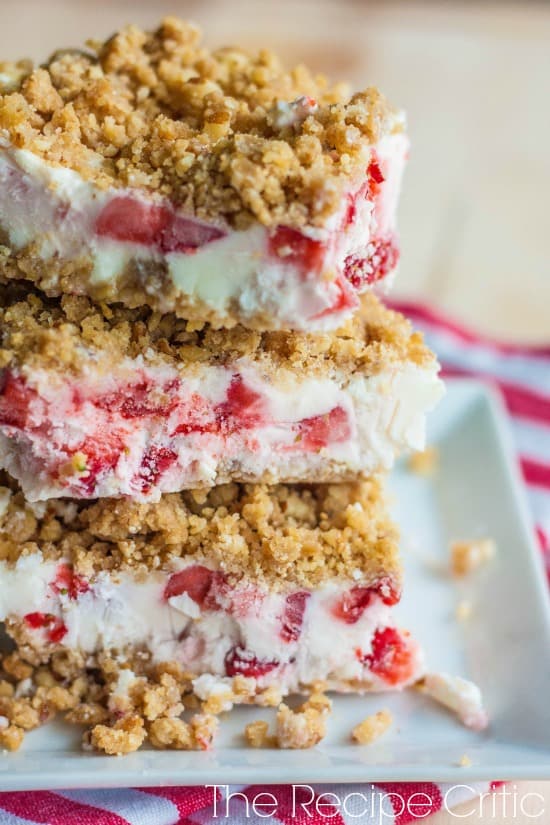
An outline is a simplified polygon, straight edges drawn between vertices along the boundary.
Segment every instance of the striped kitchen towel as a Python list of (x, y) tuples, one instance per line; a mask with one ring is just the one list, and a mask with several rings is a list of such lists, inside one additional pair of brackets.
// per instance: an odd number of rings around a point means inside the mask
[[(51, 792), (0, 793), (0, 825), (148, 825), (213, 825), (220, 820), (245, 825), (260, 825), (266, 818), (278, 825), (395, 825), (423, 821), (437, 810), (450, 809), (469, 798), (476, 807), (475, 797), (488, 792), (497, 793), (500, 783), (452, 786), (429, 783), (415, 784), (411, 783), (309, 786), (217, 786), (181, 788), (86, 790)], [(538, 538), (550, 577), (550, 347), (527, 347), (498, 343), (475, 334), (423, 305), (400, 302), (392, 305), (406, 315), (425, 333), (428, 342), (440, 357), (444, 374), (481, 377), (500, 388), (509, 413)]]

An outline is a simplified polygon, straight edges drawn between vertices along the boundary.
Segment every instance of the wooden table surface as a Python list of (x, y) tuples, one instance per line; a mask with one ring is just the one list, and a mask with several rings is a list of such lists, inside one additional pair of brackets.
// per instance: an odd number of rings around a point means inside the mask
[[(254, 48), (260, 44), (271, 46), (291, 62), (303, 61), (334, 77), (350, 79), (356, 86), (375, 84), (407, 111), (413, 147), (401, 205), (402, 264), (395, 290), (398, 295), (426, 299), (481, 331), (503, 338), (531, 342), (550, 342), (550, 212), (546, 198), (550, 182), (550, 5), (528, 3), (441, 3), (302, 0), (263, 3), (253, 0), (190, 2), (179, 0), (2, 0), (0, 7), (0, 53), (3, 59), (31, 56), (41, 60), (57, 47), (79, 45), (85, 38), (106, 36), (126, 21), (151, 27), (163, 13), (176, 13), (202, 23), (210, 44), (235, 43)], [(550, 822), (550, 783), (521, 783), (517, 794), (544, 794), (546, 813), (537, 817), (541, 802), (537, 795), (525, 798), (525, 814), (513, 818), (501, 804), (495, 816), (462, 815), (461, 822)], [(429, 820), (435, 825), (458, 821), (458, 811)]]

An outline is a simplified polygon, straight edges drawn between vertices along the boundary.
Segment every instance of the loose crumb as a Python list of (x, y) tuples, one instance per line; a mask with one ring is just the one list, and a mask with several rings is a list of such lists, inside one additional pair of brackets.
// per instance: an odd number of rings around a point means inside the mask
[(307, 703), (295, 712), (283, 703), (279, 707), (276, 719), (276, 739), (279, 749), (307, 749), (319, 743), (324, 737), (326, 733), (326, 722), (327, 710), (314, 707), (307, 707)]
[(353, 728), (351, 735), (353, 740), (359, 744), (370, 744), (380, 737), (390, 728), (393, 723), (393, 718), (391, 714), (388, 710), (381, 710), (367, 717), (361, 722)]
[(276, 744), (276, 740), (274, 736), (269, 735), (269, 724), (264, 720), (257, 720), (246, 725), (244, 733), (245, 739), (247, 743), (250, 747), (257, 748), (272, 747)]
[(455, 577), (461, 577), (469, 575), (494, 558), (496, 554), (496, 545), (493, 539), (489, 538), (465, 541), (456, 541), (451, 544), (450, 552), (451, 556), (451, 568), (452, 572)]
[(15, 725), (8, 725), (8, 727), (4, 727), (0, 729), (0, 748), (13, 752), (18, 750), (24, 738), (24, 732), (22, 728)]
[(460, 767), (468, 767), (472, 765), (472, 761), (468, 755), (467, 754), (463, 754), (460, 759), (458, 763), (459, 768)]
[(463, 622), (467, 621), (470, 617), (472, 613), (472, 603), (468, 600), (464, 599), (459, 601), (456, 607), (455, 614), (456, 618), (459, 622)]
[(101, 724), (94, 727), (91, 732), (90, 742), (95, 749), (110, 755), (123, 755), (138, 750), (147, 737), (142, 718), (134, 716), (129, 716), (118, 721), (111, 727)]
[(428, 446), (424, 451), (413, 453), (409, 458), (407, 464), (410, 471), (419, 475), (429, 477), (435, 475), (439, 466), (439, 450), (434, 446)]

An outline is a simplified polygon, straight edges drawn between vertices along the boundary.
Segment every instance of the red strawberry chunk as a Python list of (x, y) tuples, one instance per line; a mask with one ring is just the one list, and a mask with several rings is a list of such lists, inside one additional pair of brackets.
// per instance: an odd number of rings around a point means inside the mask
[(371, 671), (378, 676), (389, 685), (396, 685), (408, 680), (413, 674), (414, 668), (414, 661), (413, 650), (405, 634), (394, 628), (387, 627), (376, 631), (372, 640), (372, 653), (364, 655), (358, 650), (358, 656), (361, 662), (369, 667)]
[(99, 477), (114, 469), (117, 464), (124, 447), (122, 440), (115, 434), (99, 433), (94, 437), (86, 438), (76, 449), (72, 450), (71, 454), (81, 453), (85, 455), (85, 465), (82, 476), (78, 479), (78, 483), (84, 490), (87, 495), (93, 496)]
[(192, 251), (223, 236), (227, 233), (218, 227), (200, 222), (177, 214), (174, 210), (165, 205), (152, 204), (129, 196), (121, 196), (112, 199), (102, 210), (96, 222), (96, 234), (103, 236), (156, 248), (163, 253)]
[(325, 447), (330, 443), (340, 443), (350, 438), (351, 434), (351, 429), (347, 413), (341, 406), (332, 409), (329, 413), (304, 419), (298, 423), (298, 431), (300, 436), (299, 445), (305, 450), (318, 450)]
[(243, 428), (249, 428), (257, 425), (261, 422), (263, 402), (261, 395), (256, 392), (246, 385), (240, 374), (235, 374), (232, 378), (227, 393), (226, 401), (216, 407), (216, 415), (223, 429), (230, 432)]
[(401, 589), (388, 577), (382, 577), (377, 583), (375, 588), (377, 593), (384, 603), (389, 606), (394, 606), (400, 601), (401, 595)]
[(29, 425), (29, 408), (32, 401), (38, 397), (36, 391), (30, 388), (22, 377), (14, 375), (11, 371), (7, 370), (4, 374), (4, 379), (0, 391), (0, 425), (16, 427), (22, 429)]
[(176, 214), (172, 214), (172, 219), (162, 233), (161, 249), (164, 253), (177, 252), (191, 252), (209, 243), (225, 236), (226, 232), (216, 226), (202, 223)]
[(178, 596), (185, 593), (202, 608), (208, 610), (220, 610), (221, 606), (218, 600), (224, 590), (225, 578), (221, 572), (211, 570), (204, 566), (196, 564), (188, 566), (170, 577), (164, 590), (163, 597), (165, 601), (174, 596)]
[(394, 238), (373, 240), (372, 251), (368, 257), (361, 257), (354, 255), (349, 255), (344, 262), (344, 276), (356, 290), (363, 290), (366, 285), (374, 283), (382, 279), (396, 267), (399, 260), (399, 249)]
[(78, 574), (74, 572), (73, 568), (68, 564), (60, 564), (57, 569), (56, 573), (56, 577), (54, 581), (51, 585), (52, 589), (58, 594), (68, 595), (69, 599), (76, 600), (78, 596), (89, 591), (90, 587), (88, 581)]
[(257, 678), (266, 674), (277, 668), (280, 664), (278, 660), (272, 660), (258, 659), (253, 653), (238, 646), (235, 646), (228, 651), (225, 658), (225, 671), (227, 676), (231, 677), (239, 675)]
[(137, 480), (140, 486), (141, 492), (146, 493), (156, 484), (158, 480), (174, 463), (178, 457), (177, 453), (169, 448), (152, 445), (147, 450), (142, 458), (140, 470), (137, 475)]
[(326, 247), (323, 242), (313, 239), (292, 228), (285, 226), (278, 226), (269, 238), (269, 251), (271, 256), (281, 259), (285, 263), (292, 265), (301, 271), (302, 275), (307, 276), (312, 273), (317, 273), (322, 269), (325, 257)]
[(367, 174), (372, 188), (373, 184), (378, 186), (384, 182), (385, 178), (380, 167), (378, 160), (374, 156), (370, 162), (367, 170)]
[(24, 615), (23, 619), (30, 628), (34, 629), (47, 628), (47, 638), (52, 643), (57, 643), (61, 641), (68, 631), (66, 626), (60, 618), (56, 618), (53, 614), (45, 613), (37, 611)]
[(45, 627), (54, 620), (55, 617), (51, 614), (47, 614), (42, 612), (36, 611), (24, 615), (23, 619), (30, 628), (37, 629)]
[(298, 591), (287, 596), (283, 615), (281, 621), (280, 637), (286, 642), (297, 641), (301, 633), (304, 614), (308, 600), (311, 594), (306, 591)]
[(387, 606), (394, 606), (400, 599), (400, 592), (388, 577), (384, 577), (373, 585), (368, 587), (358, 585), (345, 592), (332, 608), (332, 612), (335, 617), (349, 624), (354, 624), (360, 619), (373, 597), (378, 596)]
[(155, 245), (170, 221), (170, 212), (166, 207), (152, 204), (127, 196), (120, 196), (110, 200), (99, 215), (96, 224), (96, 231), (99, 236), (106, 236), (121, 241), (131, 242), (148, 246)]
[(185, 404), (178, 407), (178, 419), (181, 415), (183, 419), (175, 428), (172, 435), (187, 435), (193, 433), (220, 433), (220, 422), (216, 416), (214, 407), (203, 397), (196, 393), (192, 393)]
[(49, 629), (47, 635), (50, 642), (54, 644), (60, 642), (64, 638), (68, 631), (67, 627), (61, 619), (55, 619), (52, 625)]
[(128, 384), (113, 392), (94, 398), (94, 405), (111, 413), (119, 413), (123, 419), (133, 419), (148, 416), (160, 416), (166, 418), (173, 410), (178, 402), (175, 392), (179, 389), (180, 383), (177, 379), (167, 382), (159, 388), (148, 379), (144, 379), (133, 384)]
[(360, 586), (355, 586), (341, 596), (331, 610), (334, 616), (348, 624), (354, 624), (360, 619), (376, 592), (375, 588)]

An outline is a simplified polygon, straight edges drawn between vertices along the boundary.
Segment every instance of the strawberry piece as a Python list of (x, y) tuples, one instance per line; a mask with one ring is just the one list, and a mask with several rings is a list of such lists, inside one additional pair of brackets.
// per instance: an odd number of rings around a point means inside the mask
[(78, 596), (89, 591), (90, 587), (88, 581), (78, 574), (74, 572), (73, 568), (68, 564), (60, 564), (57, 569), (55, 579), (51, 586), (55, 593), (64, 595), (68, 595), (69, 599), (76, 600)]
[(187, 566), (182, 570), (171, 575), (164, 589), (163, 598), (167, 600), (174, 596), (178, 596), (185, 593), (203, 609), (210, 610), (217, 610), (221, 609), (218, 599), (224, 587), (225, 579), (222, 573), (211, 570), (205, 566), (196, 564)]
[(168, 206), (148, 203), (128, 196), (122, 196), (111, 199), (101, 212), (96, 223), (96, 234), (103, 236), (156, 248), (163, 253), (193, 251), (206, 244), (225, 236), (225, 232), (218, 227), (200, 222), (177, 214)]
[[(178, 379), (166, 382), (160, 389), (148, 379), (144, 378), (142, 381), (127, 385), (113, 392), (94, 398), (94, 405), (111, 413), (119, 413), (124, 419), (132, 419), (155, 415), (166, 418), (178, 404), (178, 400), (174, 393), (179, 389), (180, 383)], [(168, 396), (168, 400), (163, 400), (160, 404), (158, 398), (158, 389)]]
[(32, 401), (38, 397), (36, 391), (28, 387), (25, 381), (22, 377), (14, 375), (11, 371), (7, 370), (4, 375), (4, 380), (0, 392), (0, 425), (16, 427), (23, 430), (28, 425), (29, 419), (29, 408)]
[(64, 638), (68, 631), (67, 627), (61, 619), (55, 619), (48, 631), (47, 635), (48, 639), (52, 643), (58, 643)]
[(367, 171), (368, 178), (371, 185), (371, 192), (373, 187), (378, 186), (384, 182), (385, 178), (382, 172), (378, 161), (376, 157), (373, 157), (370, 162)]
[(357, 585), (342, 595), (332, 608), (332, 615), (348, 624), (354, 624), (360, 619), (373, 597), (378, 596), (386, 605), (393, 606), (400, 600), (400, 593), (388, 577), (384, 577), (374, 585), (369, 587)]
[(232, 378), (227, 393), (226, 401), (216, 407), (216, 415), (224, 431), (231, 432), (243, 428), (248, 428), (256, 426), (261, 422), (263, 401), (261, 395), (245, 385), (241, 374), (235, 374)]
[(118, 240), (149, 246), (155, 245), (170, 221), (170, 212), (166, 207), (152, 204), (127, 196), (120, 196), (110, 200), (99, 215), (96, 224), (96, 234), (108, 237)]
[(281, 664), (276, 660), (266, 660), (258, 659), (252, 652), (245, 650), (239, 646), (235, 646), (228, 651), (225, 658), (225, 671), (227, 676), (231, 677), (239, 675), (257, 678), (262, 676), (270, 672)]
[(36, 611), (24, 615), (23, 618), (26, 623), (30, 628), (35, 629), (46, 627), (54, 618), (52, 614), (47, 614), (42, 612)]
[(68, 631), (66, 626), (60, 618), (56, 618), (53, 614), (45, 613), (37, 611), (24, 615), (23, 619), (28, 626), (33, 629), (47, 628), (47, 638), (52, 643), (57, 643), (61, 641)]
[(160, 246), (163, 253), (179, 252), (192, 252), (209, 243), (225, 236), (226, 232), (214, 225), (204, 224), (192, 219), (173, 213), (172, 218), (168, 225), (163, 231)]
[(99, 476), (113, 470), (117, 464), (124, 447), (121, 439), (116, 435), (98, 433), (97, 437), (85, 439), (71, 454), (82, 453), (86, 456), (84, 474), (78, 479), (78, 483), (87, 495), (93, 496)]
[(399, 248), (393, 238), (374, 240), (372, 253), (367, 257), (361, 257), (354, 255), (349, 255), (344, 262), (344, 276), (355, 289), (359, 291), (363, 289), (368, 285), (376, 282), (382, 279), (397, 266), (399, 259)]
[(322, 269), (326, 250), (326, 246), (323, 242), (313, 239), (290, 227), (280, 225), (269, 237), (269, 252), (271, 256), (278, 258), (300, 270), (303, 276), (307, 276), (312, 273), (316, 273)]
[(332, 609), (332, 614), (337, 618), (348, 624), (354, 624), (359, 620), (376, 592), (374, 588), (359, 586), (355, 586), (341, 596)]
[(192, 393), (184, 406), (180, 406), (178, 412), (178, 416), (183, 416), (184, 420), (179, 423), (173, 431), (172, 435), (187, 435), (193, 433), (203, 434), (206, 433), (220, 433), (220, 423), (215, 414), (215, 410), (209, 402), (203, 397), (197, 393)]
[(281, 621), (281, 625), (280, 636), (284, 641), (289, 642), (298, 640), (302, 629), (304, 613), (306, 608), (307, 602), (311, 594), (306, 591), (298, 591), (287, 596), (283, 615)]
[(395, 628), (387, 627), (376, 630), (371, 643), (372, 650), (370, 654), (364, 655), (358, 650), (358, 657), (362, 663), (368, 666), (370, 670), (388, 684), (393, 686), (408, 680), (413, 675), (414, 667), (414, 661), (413, 650), (404, 634)]
[(140, 469), (137, 475), (137, 480), (140, 486), (141, 492), (146, 493), (155, 485), (162, 474), (171, 467), (178, 457), (177, 453), (169, 448), (152, 445), (145, 453), (142, 459)]
[(388, 577), (383, 577), (376, 583), (375, 590), (384, 603), (389, 606), (394, 606), (400, 601), (401, 595), (401, 590), (396, 586), (395, 582)]
[(351, 434), (351, 429), (347, 413), (341, 406), (332, 409), (329, 413), (304, 419), (298, 423), (298, 430), (300, 435), (299, 446), (305, 450), (312, 451), (321, 449), (331, 443), (340, 443), (350, 438)]

